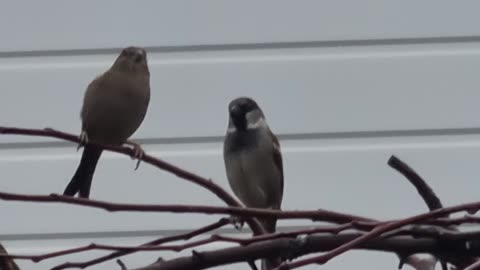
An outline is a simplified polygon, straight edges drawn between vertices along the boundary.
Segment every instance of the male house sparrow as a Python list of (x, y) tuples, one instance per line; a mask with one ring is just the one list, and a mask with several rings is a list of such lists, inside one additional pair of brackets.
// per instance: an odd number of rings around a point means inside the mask
[[(228, 127), (224, 143), (224, 159), (227, 177), (231, 188), (237, 197), (248, 207), (274, 209), (280, 209), (283, 196), (284, 183), (282, 159), (279, 142), (277, 138), (270, 129), (266, 121), (264, 114), (259, 106), (253, 99), (246, 97), (242, 97), (232, 100), (228, 106), (229, 114), (229, 120)], [(276, 218), (263, 218), (259, 220), (266, 231), (269, 233), (275, 232), (276, 226)]]
[(139, 145), (127, 140), (137, 129), (142, 122), (146, 114), (150, 98), (150, 76), (147, 61), (146, 51), (138, 47), (128, 47), (123, 49), (111, 67), (104, 73), (93, 80), (88, 86), (85, 93), (81, 111), (82, 129), (81, 137), (82, 143), (87, 143), (77, 170), (64, 191), (64, 195), (73, 196), (78, 192), (80, 197), (89, 198), (90, 190), (93, 175), (97, 164), (103, 149), (88, 144), (89, 141), (102, 144), (121, 145), (125, 143), (133, 145), (137, 154), (141, 155), (141, 149)]

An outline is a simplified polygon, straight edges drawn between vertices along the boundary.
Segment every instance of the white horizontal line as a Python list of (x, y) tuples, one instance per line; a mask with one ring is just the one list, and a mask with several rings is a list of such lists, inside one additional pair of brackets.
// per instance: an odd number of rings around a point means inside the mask
[[(438, 37), (412, 37), (381, 39), (352, 39), (330, 40), (311, 40), (289, 41), (246, 43), (235, 43), (213, 44), (165, 46), (149, 46), (145, 47), (148, 52), (163, 53), (203, 52), (215, 51), (259, 50), (309, 48), (324, 48), (347, 47), (361, 47), (382, 46), (444, 44), (464, 44), (480, 42), (480, 36), (440, 36)], [(71, 56), (117, 54), (122, 48), (95, 48), (77, 49), (55, 50), (21, 51), (16, 51), (0, 52), (0, 58), (31, 57), (54, 56)]]
[[(234, 63), (274, 62), (285, 61), (311, 61), (357, 59), (382, 58), (423, 57), (476, 56), (480, 55), (480, 50), (478, 44), (458, 44), (454, 46), (438, 44), (432, 47), (421, 44), (413, 46), (387, 46), (371, 48), (370, 47), (332, 48), (300, 48), (236, 51), (205, 52), (201, 53), (196, 52), (169, 54), (164, 54), (157, 52), (153, 52), (149, 53), (149, 66), (153, 68), (169, 65), (190, 64), (211, 64)], [(4, 70), (53, 69), (94, 68), (108, 68), (116, 57), (117, 52), (104, 55), (87, 55), (55, 56), (56, 55), (38, 57), (24, 58), (13, 58), (0, 59), (0, 71)]]
[[(358, 142), (325, 144), (320, 141), (311, 140), (307, 141), (293, 142), (283, 144), (282, 151), (284, 154), (293, 153), (315, 153), (336, 152), (389, 150), (393, 151), (402, 150), (421, 150), (444, 149), (466, 149), (464, 148), (480, 150), (480, 140), (459, 141), (413, 142), (388, 142), (388, 141), (377, 143), (371, 142)], [(0, 162), (15, 162), (38, 161), (55, 161), (79, 159), (80, 153), (75, 152), (70, 154), (60, 153), (48, 153), (36, 154), (35, 151), (42, 152), (41, 150), (25, 151), (24, 149), (19, 153), (11, 154), (16, 150), (0, 152)], [(222, 155), (222, 148), (220, 142), (217, 148), (210, 148), (206, 149), (191, 147), (187, 150), (162, 150), (161, 147), (151, 147), (154, 149), (145, 149), (148, 154), (166, 160), (178, 157), (213, 157)], [(105, 152), (102, 156), (111, 160), (116, 159), (130, 159), (126, 155), (109, 152)]]

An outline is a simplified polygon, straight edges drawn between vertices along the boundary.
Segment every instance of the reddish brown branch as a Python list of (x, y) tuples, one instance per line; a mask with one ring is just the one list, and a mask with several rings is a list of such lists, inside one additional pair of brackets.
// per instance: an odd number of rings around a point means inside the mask
[[(369, 221), (375, 224), (374, 220), (322, 210), (310, 211), (279, 211), (255, 209), (246, 209), (241, 207), (237, 200), (222, 188), (210, 180), (191, 173), (161, 160), (145, 154), (141, 159), (145, 162), (176, 175), (181, 178), (201, 186), (213, 193), (227, 204), (234, 207), (195, 206), (183, 205), (141, 205), (113, 204), (104, 202), (79, 199), (57, 195), (44, 196), (32, 195), (25, 195), (2, 193), (4, 199), (25, 201), (50, 202), (59, 202), (101, 208), (110, 211), (145, 211), (187, 213), (226, 214), (247, 217), (277, 217), (281, 219), (304, 218), (341, 223), (359, 220)], [(352, 239), (340, 245), (323, 255), (287, 264), (282, 264), (279, 269), (291, 269), (312, 263), (324, 263), (337, 256), (349, 250), (363, 245), (374, 238), (382, 234), (409, 224), (416, 223), (458, 211), (469, 210), (477, 211), (480, 206), (480, 203), (472, 203), (459, 206), (446, 208), (402, 220), (385, 223), (381, 223), (370, 232)], [(117, 247), (101, 245), (95, 247), (108, 250), (113, 249), (118, 251), (109, 255), (84, 263), (67, 263), (54, 269), (62, 269), (68, 267), (84, 267), (139, 250), (170, 250), (181, 247), (189, 248), (218, 240), (213, 238), (196, 241), (178, 246), (168, 246), (152, 247), (152, 246), (175, 240), (169, 240), (181, 235), (162, 238), (148, 243), (139, 247)], [(397, 169), (409, 179), (417, 179), (413, 183), (431, 209), (441, 207), (441, 203), (423, 179), (404, 163), (397, 159)], [(0, 134), (10, 134), (51, 137), (79, 143), (78, 136), (50, 129), (43, 130), (0, 127)], [(124, 154), (134, 157), (134, 152), (131, 148), (102, 145), (97, 145), (107, 150)], [(262, 229), (257, 220), (253, 219), (246, 219), (253, 232), (259, 234), (263, 233)], [(77, 252), (92, 249), (91, 245), (61, 252)], [(256, 241), (268, 240), (268, 236), (273, 241), (280, 240), (271, 235), (264, 235), (267, 239), (257, 239)], [(454, 222), (451, 220), (444, 220), (444, 222)], [(249, 243), (258, 244), (255, 241)], [(466, 209), (458, 207), (468, 207)]]
[(407, 164), (395, 156), (393, 154), (388, 161), (388, 165), (396, 170), (400, 173), (405, 176), (405, 177), (417, 190), (417, 191), (427, 205), (430, 210), (434, 210), (442, 208), (443, 206), (439, 198), (425, 180)]
[(220, 241), (235, 243), (242, 245), (249, 245), (254, 243), (282, 238), (294, 238), (300, 235), (309, 235), (321, 233), (328, 233), (336, 235), (343, 231), (350, 229), (354, 229), (361, 228), (359, 229), (371, 228), (372, 224), (379, 224), (377, 223), (362, 223), (352, 222), (340, 225), (334, 226), (322, 226), (306, 229), (297, 230), (286, 232), (279, 232), (270, 234), (266, 234), (247, 238), (234, 237), (218, 235), (212, 235), (212, 239), (213, 238)]
[(0, 254), (0, 257), (12, 258), (13, 259), (30, 260), (34, 262), (39, 262), (44, 260), (67, 255), (88, 251), (95, 250), (115, 251), (122, 252), (126, 252), (130, 253), (144, 251), (170, 251), (179, 252), (187, 249), (204, 245), (214, 242), (218, 241), (217, 238), (211, 238), (194, 241), (181, 245), (172, 245), (150, 246), (128, 246), (112, 245), (98, 244), (94, 243), (80, 247), (69, 249), (67, 249), (56, 252), (47, 253), (39, 255), (27, 255), (5, 254)]
[[(238, 201), (221, 187), (210, 180), (202, 177), (159, 159), (145, 153), (142, 157), (141, 160), (156, 167), (173, 174), (180, 178), (196, 184), (208, 190), (214, 194), (228, 205), (231, 206), (236, 206), (240, 207), (241, 205)], [(10, 134), (32, 136), (51, 137), (77, 143), (80, 143), (80, 138), (75, 135), (55, 130), (50, 128), (40, 129), (30, 129), (11, 127), (0, 127), (0, 134)], [(104, 145), (92, 143), (91, 144), (113, 152), (125, 154), (135, 158), (135, 152), (132, 148), (120, 146)], [(262, 227), (256, 219), (247, 219), (246, 222), (255, 234), (260, 234), (264, 232)]]
[(432, 221), (427, 223), (427, 224), (443, 226), (455, 225), (470, 224), (480, 224), (480, 217), (472, 216), (463, 216), (465, 217), (449, 218), (444, 218), (432, 220)]
[[(431, 211), (442, 208), (443, 206), (440, 199), (433, 190), (423, 178), (412, 168), (407, 164), (395, 156), (393, 154), (388, 160), (387, 164), (401, 174), (416, 188), (417, 192), (425, 202), (429, 210)], [(403, 258), (401, 254), (397, 254), (400, 259), (400, 268), (404, 262), (418, 260), (415, 258)], [(446, 264), (443, 262), (440, 263), (444, 266)]]
[[(406, 177), (406, 178), (416, 189), (418, 193), (422, 198), (428, 207), (430, 211), (442, 208), (443, 206), (440, 199), (433, 190), (428, 184), (415, 170), (395, 156), (393, 154), (388, 161), (388, 165), (393, 168)], [(459, 225), (463, 223), (474, 223), (478, 222), (478, 217), (473, 217), (465, 216), (467, 217), (452, 219), (446, 219), (442, 221), (448, 221), (443, 224), (439, 223), (436, 224), (438, 225), (446, 227), (450, 230), (454, 230), (458, 231), (455, 225)], [(459, 259), (451, 258), (447, 258), (456, 265), (458, 265), (460, 270), (466, 265), (468, 265), (477, 260), (477, 258), (467, 258), (463, 257)], [(441, 261), (442, 269), (447, 269), (445, 261)], [(450, 215), (445, 215), (446, 218)]]
[[(214, 215), (233, 215), (245, 217), (276, 217), (279, 219), (308, 219), (316, 221), (328, 222), (340, 224), (356, 221), (358, 225), (362, 225), (378, 226), (379, 224), (376, 220), (354, 215), (319, 209), (320, 210), (300, 211), (289, 211), (271, 210), (255, 208), (190, 205), (185, 205), (135, 204), (115, 203), (103, 201), (66, 196), (56, 194), (44, 195), (31, 195), (0, 192), (0, 200), (13, 201), (53, 203), (63, 203), (106, 210), (111, 212), (120, 211), (155, 212), (188, 213), (196, 213)], [(466, 216), (465, 217), (445, 219), (438, 219), (422, 222), (422, 224), (439, 225), (457, 225), (471, 223), (475, 224), (480, 222), (480, 217)]]
[[(213, 235), (210, 237), (179, 245), (173, 245), (156, 247), (150, 246), (122, 246), (100, 245), (91, 245), (76, 249), (72, 249), (73, 252), (83, 251), (93, 249), (113, 250), (124, 251), (147, 251), (164, 250), (179, 251), (215, 242), (221, 241), (234, 243), (246, 246), (265, 241), (288, 238), (292, 239), (301, 235), (312, 235), (322, 233), (337, 234), (348, 229), (368, 229), (377, 224), (382, 223), (362, 222), (361, 223), (354, 222), (336, 226), (324, 226), (308, 229), (297, 230), (289, 232), (282, 232), (271, 234), (257, 236), (249, 238), (230, 237), (218, 235)], [(415, 228), (405, 229), (402, 234), (411, 235), (417, 238), (430, 238), (436, 240), (450, 241), (451, 242), (480, 240), (480, 232), (467, 232), (461, 233), (454, 231), (449, 232), (442, 229), (439, 231), (435, 231), (435, 227), (428, 229), (419, 230)], [(37, 258), (40, 256), (34, 256), (28, 257), (24, 256), (18, 258), (23, 258), (30, 259)], [(42, 255), (46, 259), (54, 256)], [(453, 258), (449, 258), (450, 261), (458, 262)], [(66, 255), (66, 252), (62, 254), (51, 254), (54, 255)], [(301, 250), (306, 250), (304, 246)], [(407, 255), (411, 255), (410, 251)], [(445, 258), (447, 256), (443, 254)], [(384, 245), (382, 248), (385, 249)], [(405, 250), (400, 251), (405, 252)]]
[(323, 264), (349, 250), (356, 247), (369, 240), (382, 234), (399, 228), (406, 225), (417, 223), (421, 221), (463, 211), (472, 212), (477, 212), (480, 208), (480, 202), (476, 202), (474, 203), (470, 203), (439, 209), (426, 213), (400, 220), (386, 223), (377, 227), (371, 231), (324, 254), (310, 258), (296, 261), (291, 263), (285, 263), (276, 269), (284, 270), (287, 269), (293, 269), (316, 263)]
[[(218, 221), (190, 232), (180, 234), (161, 238), (145, 243), (139, 247), (155, 246), (171, 242), (183, 240), (187, 240), (202, 234), (213, 231), (222, 227), (230, 223), (230, 219), (223, 218)], [(86, 268), (90, 266), (98, 264), (122, 256), (130, 254), (135, 252), (135, 250), (124, 250), (122, 251), (117, 251), (112, 253), (89, 261), (81, 262), (68, 262), (57, 266), (51, 269), (56, 270), (71, 268)]]
[(121, 270), (128, 270), (125, 264), (119, 259), (117, 260), (116, 261), (118, 265), (119, 265)]
[[(38, 255), (27, 255), (5, 254), (0, 254), (0, 257), (6, 257), (14, 259), (30, 260), (34, 262), (38, 262), (56, 257), (93, 250), (103, 250), (124, 252), (155, 251), (160, 251), (165, 250), (177, 252), (183, 251), (183, 250), (208, 244), (215, 242), (228, 242), (243, 245), (248, 245), (257, 242), (287, 237), (295, 237), (299, 235), (309, 235), (317, 233), (328, 233), (337, 234), (348, 229), (372, 227), (372, 223), (361, 223), (354, 222), (336, 226), (322, 226), (309, 229), (297, 230), (289, 232), (281, 232), (272, 234), (268, 234), (247, 238), (239, 238), (216, 235), (211, 235), (210, 237), (183, 244), (173, 245), (164, 245), (160, 246), (150, 245), (130, 246), (108, 245), (94, 243), (79, 247)], [(227, 222), (222, 220), (220, 224)]]
[[(255, 260), (260, 259), (274, 255), (288, 256), (293, 254), (302, 255), (319, 252), (325, 252), (350, 242), (361, 237), (362, 234), (356, 233), (345, 233), (337, 235), (312, 235), (301, 238), (282, 238), (259, 242), (244, 246), (225, 248), (211, 251), (197, 252), (194, 255), (181, 257), (156, 263), (146, 267), (138, 268), (135, 270), (196, 270), (242, 262), (246, 260)], [(465, 240), (465, 237), (460, 237), (444, 239), (434, 239), (402, 237), (385, 238), (381, 237), (369, 239), (354, 248), (359, 249), (394, 252), (408, 255), (418, 253), (432, 253), (440, 257), (447, 256), (457, 257), (462, 256), (477, 256), (480, 252), (480, 237), (473, 239)], [(465, 242), (473, 243), (471, 248), (466, 247)], [(282, 267), (288, 267), (286, 264)]]
[(375, 221), (364, 217), (334, 212), (326, 210), (296, 211), (288, 211), (272, 210), (256, 208), (234, 207), (209, 206), (191, 205), (182, 205), (136, 204), (114, 203), (96, 200), (65, 196), (56, 194), (46, 195), (30, 195), (0, 192), (0, 200), (37, 202), (48, 203), (63, 203), (102, 209), (113, 212), (118, 211), (155, 212), (187, 213), (214, 214), (234, 215), (244, 217), (276, 217), (279, 219), (310, 219), (316, 221), (322, 221), (336, 223), (345, 223), (353, 221)]

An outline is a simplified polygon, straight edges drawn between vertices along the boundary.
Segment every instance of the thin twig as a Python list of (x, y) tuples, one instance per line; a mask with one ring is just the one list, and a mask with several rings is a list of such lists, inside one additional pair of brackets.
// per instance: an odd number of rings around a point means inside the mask
[(116, 259), (117, 264), (120, 266), (121, 270), (127, 270), (127, 268), (125, 264), (124, 264), (122, 260), (118, 259), (117, 261)]
[(409, 181), (417, 190), (417, 191), (427, 205), (430, 210), (434, 210), (438, 209), (443, 208), (443, 205), (438, 197), (433, 190), (424, 179), (407, 164), (398, 158), (393, 154), (388, 161), (388, 165), (393, 168), (406, 177)]
[[(164, 250), (179, 252), (184, 250), (216, 242), (228, 242), (243, 245), (248, 245), (257, 242), (287, 237), (293, 238), (302, 235), (308, 235), (320, 233), (326, 233), (337, 234), (345, 230), (357, 228), (359, 226), (356, 222), (352, 222), (336, 226), (323, 226), (307, 229), (298, 230), (287, 232), (281, 232), (270, 234), (266, 234), (248, 238), (230, 237), (214, 234), (207, 238), (183, 244), (173, 245), (163, 245), (159, 246), (151, 245), (122, 246), (118, 245), (109, 245), (93, 243), (84, 246), (53, 252), (37, 255), (0, 254), (0, 257), (6, 257), (14, 259), (29, 260), (35, 262), (39, 262), (48, 259), (93, 250), (103, 250), (125, 252), (154, 251), (166, 251)], [(360, 225), (362, 227), (368, 226), (371, 227), (370, 224)]]
[[(387, 163), (389, 166), (396, 170), (401, 174), (416, 188), (417, 192), (425, 202), (429, 210), (431, 211), (442, 208), (443, 206), (440, 199), (433, 190), (423, 178), (412, 168), (407, 164), (394, 155), (392, 155), (389, 159)], [(400, 266), (405, 262), (413, 266), (412, 264), (417, 264), (419, 260), (424, 261), (417, 257), (413, 256), (406, 258), (401, 255), (403, 254), (397, 254), (400, 260)], [(432, 267), (436, 264), (436, 259), (432, 260), (431, 259)]]
[(345, 230), (357, 228), (357, 224), (354, 222), (344, 224), (335, 226), (322, 226), (306, 229), (297, 230), (286, 232), (281, 232), (250, 237), (248, 238), (234, 237), (218, 235), (212, 235), (212, 238), (221, 241), (236, 243), (244, 246), (259, 242), (282, 238), (294, 238), (300, 235), (309, 235), (321, 233), (327, 233), (336, 235)]
[[(180, 234), (161, 238), (145, 243), (140, 246), (151, 246), (160, 245), (165, 243), (177, 241), (182, 240), (187, 240), (199, 235), (218, 229), (230, 223), (230, 220), (226, 218), (223, 218), (218, 221), (190, 232)], [(117, 251), (107, 255), (96, 258), (95, 259), (83, 262), (66, 262), (51, 269), (56, 270), (71, 268), (84, 268), (104, 262), (122, 256), (134, 253), (136, 250), (131, 250), (127, 251)]]
[(182, 245), (172, 245), (150, 246), (128, 246), (112, 245), (98, 244), (94, 243), (80, 247), (69, 249), (62, 250), (57, 252), (53, 252), (40, 255), (19, 255), (13, 254), (2, 256), (5, 254), (0, 254), (0, 257), (7, 257), (15, 259), (28, 260), (35, 262), (40, 262), (40, 261), (53, 258), (77, 253), (94, 250), (116, 251), (123, 252), (155, 251), (170, 251), (179, 252), (186, 249), (203, 245), (216, 241), (215, 239), (205, 239), (203, 240), (195, 241)]
[(442, 226), (456, 225), (469, 224), (479, 224), (480, 222), (480, 217), (465, 215), (467, 216), (462, 217), (452, 218), (441, 218), (433, 220), (427, 224)]
[(417, 223), (421, 221), (463, 211), (476, 212), (480, 209), (480, 202), (473, 203), (470, 203), (439, 209), (404, 219), (387, 223), (379, 226), (367, 233), (322, 255), (316, 256), (290, 263), (285, 263), (275, 269), (278, 270), (293, 269), (305, 266), (311, 264), (323, 264), (357, 246), (367, 241), (384, 233), (401, 227), (407, 225)]
[[(203, 205), (153, 204), (137, 204), (115, 203), (97, 200), (66, 196), (57, 194), (43, 195), (31, 195), (14, 193), (0, 192), (0, 200), (13, 201), (50, 203), (63, 203), (87, 207), (102, 209), (110, 212), (123, 211), (150, 212), (192, 213), (226, 215), (235, 215), (245, 217), (275, 217), (279, 219), (307, 219), (315, 221), (328, 222), (342, 224), (354, 221), (358, 222), (357, 226), (363, 225), (376, 226), (380, 225), (376, 220), (365, 217), (331, 211), (321, 209), (317, 210), (297, 211), (284, 211), (256, 208), (234, 207), (210, 206)], [(480, 217), (466, 216), (457, 218), (445, 218), (425, 221), (421, 224), (438, 225), (445, 225), (476, 224), (480, 223)]]
[[(207, 214), (233, 214), (246, 217), (254, 216), (261, 217), (265, 217), (276, 216), (280, 218), (295, 218), (306, 218), (304, 215), (312, 214), (313, 220), (317, 220), (319, 213), (322, 213), (320, 218), (330, 215), (332, 212), (323, 210), (315, 211), (275, 211), (255, 209), (243, 209), (236, 199), (219, 186), (215, 184), (210, 180), (193, 174), (161, 160), (145, 154), (142, 159), (145, 162), (176, 175), (181, 178), (201, 186), (205, 188), (213, 193), (227, 204), (235, 207), (224, 207), (224, 209), (205, 208), (201, 209), (181, 209), (181, 207), (189, 207), (191, 206), (168, 205), (148, 205), (140, 211), (153, 211), (152, 209), (147, 210), (148, 207), (173, 207), (174, 211), (166, 209), (154, 211), (180, 212), (198, 211), (207, 209)], [(379, 224), (376, 228), (369, 232), (341, 245), (321, 256), (310, 258), (311, 261), (317, 263), (323, 263), (351, 249), (363, 244), (372, 238), (380, 235), (385, 232), (410, 224), (418, 223), (422, 221), (455, 212), (453, 207), (449, 207), (430, 212), (430, 213), (412, 217), (408, 219)], [(35, 129), (25, 129), (4, 127), (0, 127), (0, 134), (10, 134), (51, 137), (74, 142), (80, 142), (78, 136), (73, 135), (50, 129), (41, 130)], [(134, 152), (131, 148), (102, 145), (97, 145), (107, 150), (132, 156), (134, 156)], [(435, 207), (441, 207), (441, 201), (435, 202), (431, 199), (432, 196), (438, 198), (430, 188), (430, 195), (425, 187), (416, 187), (422, 195), (421, 191), (431, 197), (426, 201), (430, 208)], [(263, 230), (256, 219), (247, 219), (247, 222), (253, 231), (262, 234)], [(288, 264), (281, 264), (280, 269), (290, 269), (300, 267), (302, 263), (308, 264), (307, 259)], [(96, 261), (104, 259), (108, 257), (127, 254), (133, 252), (130, 247), (123, 247), (124, 249), (103, 257), (96, 259)], [(472, 211), (476, 211), (480, 208), (480, 203), (472, 203), (458, 206), (456, 207), (466, 207), (469, 209), (459, 209), (458, 211), (468, 210)], [(185, 244), (185, 245), (200, 244), (206, 243), (207, 239), (205, 239)], [(63, 201), (61, 202), (97, 207), (92, 205), (69, 201)], [(156, 240), (161, 242), (181, 235), (167, 237)], [(61, 195), (51, 195), (50, 198), (63, 199)], [(121, 211), (119, 210), (114, 210), (103, 208), (109, 211)], [(146, 244), (156, 245), (153, 241)], [(374, 220), (366, 219), (364, 220), (375, 222)], [(351, 218), (355, 216), (347, 215)], [(353, 219), (348, 219), (350, 223)]]
[[(204, 269), (241, 262), (248, 260), (255, 260), (265, 258), (273, 255), (291, 258), (289, 255), (298, 255), (300, 256), (318, 252), (325, 252), (361, 237), (362, 233), (342, 233), (338, 235), (325, 234), (317, 235), (318, 234), (293, 239), (288, 237), (253, 243), (249, 245), (225, 248), (208, 251), (198, 252), (194, 255), (179, 257), (136, 269), (137, 270), (194, 270)], [(454, 239), (451, 238), (438, 240), (437, 239), (401, 237), (390, 238), (378, 237), (374, 239), (369, 239), (353, 248), (363, 250), (370, 250), (390, 252), (397, 252), (402, 254), (429, 253), (456, 256), (462, 255), (475, 256), (480, 254), (480, 238), (467, 239), (472, 244), (471, 248), (465, 248), (465, 240), (460, 240), (462, 237)], [(439, 245), (440, 240), (443, 244)]]
[[(221, 187), (210, 180), (182, 169), (176, 166), (154, 157), (146, 153), (140, 158), (144, 162), (150, 164), (163, 170), (172, 173), (180, 178), (196, 184), (208, 190), (214, 194), (228, 205), (240, 207), (243, 206), (232, 196)], [(0, 134), (10, 134), (32, 136), (38, 136), (55, 138), (77, 143), (81, 142), (79, 136), (55, 130), (50, 128), (40, 129), (30, 129), (11, 127), (4, 127), (0, 126)], [(135, 152), (132, 148), (121, 146), (105, 145), (93, 143), (89, 143), (110, 151), (125, 154), (135, 158)], [(260, 234), (264, 233), (263, 228), (256, 219), (247, 219), (246, 222), (255, 234)]]
[(279, 219), (308, 219), (316, 221), (320, 221), (336, 223), (345, 223), (353, 221), (362, 221), (369, 222), (374, 220), (363, 217), (335, 212), (321, 209), (317, 210), (303, 211), (286, 211), (256, 208), (212, 206), (198, 205), (183, 205), (173, 204), (169, 205), (153, 204), (137, 204), (115, 203), (97, 200), (65, 196), (57, 194), (43, 195), (31, 195), (0, 192), (0, 200), (32, 202), (51, 203), (62, 203), (102, 209), (112, 212), (121, 211), (150, 212), (192, 213), (226, 215), (232, 215), (244, 217), (276, 217)]

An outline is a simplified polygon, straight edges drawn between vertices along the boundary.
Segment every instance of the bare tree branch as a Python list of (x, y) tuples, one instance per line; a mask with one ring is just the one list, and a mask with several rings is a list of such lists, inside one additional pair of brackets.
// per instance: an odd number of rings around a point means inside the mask
[[(396, 170), (401, 174), (416, 188), (417, 192), (422, 198), (430, 211), (442, 208), (443, 206), (440, 199), (433, 190), (423, 178), (412, 168), (407, 164), (398, 158), (393, 154), (389, 159), (387, 163), (388, 165)], [(397, 254), (400, 259), (400, 269), (404, 262), (414, 267), (418, 267), (419, 262), (421, 262), (422, 268), (430, 268), (434, 269), (436, 262), (436, 258), (430, 258), (430, 266), (425, 266), (425, 260), (413, 255), (407, 258), (406, 258), (401, 254)], [(441, 262), (442, 266), (446, 266), (444, 262)]]
[[(134, 270), (183, 270), (204, 269), (223, 265), (236, 263), (244, 261), (245, 259), (254, 260), (278, 254), (288, 257), (293, 254), (298, 255), (304, 255), (317, 252), (325, 252), (343, 245), (362, 237), (362, 234), (356, 233), (346, 233), (338, 235), (313, 235), (294, 239), (290, 238), (282, 238), (254, 243), (250, 245), (220, 249), (212, 251), (196, 252), (194, 255), (181, 257), (161, 262), (146, 267), (136, 268)], [(391, 238), (369, 238), (353, 248), (358, 249), (391, 252), (396, 252), (404, 254), (411, 254), (428, 252), (442, 256), (446, 255), (455, 256), (461, 255), (476, 256), (480, 254), (480, 238), (472, 239), (468, 239), (469, 242), (474, 243), (470, 249), (465, 247), (465, 240), (455, 239), (444, 240), (423, 238), (419, 239), (409, 237), (400, 236)], [(283, 264), (278, 268), (283, 269), (289, 269), (287, 264)]]
[[(141, 160), (145, 162), (177, 176), (180, 178), (198, 185), (208, 190), (214, 194), (228, 205), (240, 207), (243, 206), (232, 196), (221, 187), (210, 180), (202, 177), (159, 159), (145, 153)], [(4, 127), (0, 126), (0, 134), (9, 134), (33, 136), (51, 137), (77, 143), (81, 142), (79, 136), (55, 130), (50, 128), (42, 129), (28, 129), (12, 127)], [(132, 148), (120, 146), (105, 145), (90, 143), (91, 145), (95, 145), (109, 151), (125, 154), (135, 158), (135, 152)], [(254, 233), (259, 234), (264, 233), (263, 228), (256, 219), (247, 219), (246, 221)]]
[(409, 166), (409, 165), (402, 161), (393, 154), (388, 161), (388, 165), (393, 168), (406, 177), (409, 181), (417, 190), (419, 194), (425, 202), (430, 210), (435, 210), (444, 207), (439, 198), (425, 180)]
[[(442, 208), (443, 205), (440, 199), (433, 190), (423, 178), (408, 165), (395, 156), (393, 154), (388, 161), (388, 165), (395, 169), (400, 173), (406, 177), (409, 181), (417, 190), (419, 194), (425, 202), (431, 211)], [(460, 260), (464, 263), (461, 264), (462, 268), (466, 265), (468, 265), (476, 261), (478, 258), (463, 258)], [(459, 230), (452, 224), (445, 224), (442, 226), (447, 227), (451, 230)], [(415, 264), (417, 260), (412, 257), (408, 264)], [(469, 219), (473, 221), (476, 217), (464, 217), (463, 220)], [(442, 268), (446, 269), (447, 267), (445, 262), (441, 261), (442, 265)], [(457, 261), (456, 264), (460, 266), (461, 261)], [(444, 216), (448, 217), (449, 215)]]
[(120, 266), (121, 270), (128, 270), (126, 266), (123, 262), (123, 260), (122, 262), (119, 258), (117, 261), (116, 259), (117, 264)]
[(340, 213), (321, 209), (317, 210), (303, 211), (285, 211), (256, 208), (234, 207), (209, 206), (201, 205), (181, 205), (173, 204), (169, 205), (153, 204), (135, 204), (115, 203), (97, 200), (65, 196), (57, 194), (43, 195), (30, 195), (0, 192), (0, 200), (32, 202), (51, 203), (63, 203), (102, 209), (106, 210), (110, 212), (121, 211), (150, 212), (192, 213), (227, 215), (232, 215), (244, 217), (276, 217), (279, 219), (309, 219), (315, 221), (320, 221), (336, 223), (345, 223), (353, 221), (374, 221), (373, 219), (347, 214)]
[[(140, 246), (153, 246), (160, 245), (165, 243), (177, 241), (182, 240), (187, 240), (199, 235), (216, 230), (230, 223), (230, 219), (223, 218), (218, 221), (195, 230), (185, 233), (164, 237), (145, 243)], [(136, 252), (133, 250), (128, 251), (117, 251), (107, 255), (91, 260), (83, 262), (66, 262), (51, 269), (56, 270), (71, 268), (79, 268), (83, 269), (88, 267), (94, 265), (122, 256), (130, 254)]]
[[(224, 226), (231, 221), (224, 218), (217, 222), (187, 233), (157, 239), (139, 246), (120, 246), (96, 244), (40, 255), (29, 256), (0, 254), (0, 270), (19, 270), (11, 258), (28, 259), (36, 262), (50, 258), (94, 249), (115, 250), (111, 254), (85, 262), (72, 263), (67, 262), (52, 269), (61, 269), (77, 267), (83, 268), (124, 255), (139, 251), (167, 250), (176, 251), (193, 248), (217, 241), (224, 241), (239, 244), (239, 247), (203, 252), (192, 251), (194, 255), (155, 263), (142, 269), (202, 269), (208, 266), (222, 265), (228, 262), (249, 262), (251, 269), (256, 269), (252, 262), (257, 259), (261, 259), (280, 254), (285, 258), (293, 258), (314, 252), (327, 252), (324, 254), (280, 265), (277, 269), (292, 269), (314, 263), (323, 264), (351, 249), (368, 249), (394, 252), (403, 256), (424, 252), (428, 252), (462, 269), (466, 267), (476, 267), (472, 262), (472, 256), (478, 256), (480, 251), (480, 233), (468, 233), (446, 231), (434, 232), (423, 230), (404, 228), (404, 226), (417, 224), (456, 225), (467, 223), (480, 223), (480, 219), (475, 217), (447, 218), (449, 214), (462, 211), (475, 212), (480, 209), (480, 202), (465, 204), (444, 208), (439, 198), (422, 178), (412, 168), (393, 155), (387, 163), (406, 177), (415, 187), (431, 211), (427, 213), (400, 220), (382, 222), (367, 218), (324, 210), (304, 211), (286, 211), (245, 208), (225, 190), (210, 180), (184, 170), (147, 154), (142, 157), (143, 161), (202, 187), (213, 193), (230, 207), (192, 205), (140, 205), (116, 203), (68, 197), (54, 194), (48, 195), (25, 195), (0, 192), (0, 199), (7, 200), (72, 204), (103, 209), (109, 211), (130, 211), (184, 213), (201, 213), (211, 215), (231, 215), (243, 217), (257, 237), (239, 238), (216, 235), (198, 240), (175, 245), (161, 245), (169, 242), (189, 239)], [(270, 234), (265, 234), (257, 219), (261, 217), (276, 217), (280, 219), (306, 219), (336, 223), (341, 225)], [(26, 129), (0, 126), (0, 134), (10, 134), (51, 137), (78, 143), (80, 141), (78, 136), (51, 129)], [(124, 154), (134, 157), (133, 148), (94, 144), (106, 150)], [(368, 231), (364, 233), (337, 234), (348, 229), (354, 229)], [(10, 262), (9, 268), (4, 267), (3, 262)], [(127, 269), (125, 265), (119, 261), (120, 268)], [(334, 235), (317, 235), (320, 233), (333, 233)], [(406, 234), (410, 236), (399, 236), (395, 234)]]
[(295, 269), (306, 265), (318, 263), (323, 264), (366, 241), (382, 234), (399, 228), (406, 225), (417, 223), (421, 221), (446, 215), (453, 213), (464, 211), (473, 212), (477, 212), (480, 208), (480, 202), (475, 203), (470, 203), (439, 209), (404, 219), (387, 223), (379, 226), (369, 232), (324, 254), (310, 258), (296, 261), (297, 262), (283, 264), (277, 268), (281, 270), (286, 269)]
[[(374, 228), (368, 224), (362, 225), (356, 222), (352, 222), (341, 225), (331, 226), (321, 226), (308, 229), (296, 230), (288, 232), (279, 232), (271, 234), (266, 234), (247, 238), (229, 237), (216, 234), (211, 235), (210, 237), (187, 243), (174, 245), (148, 245), (130, 246), (108, 245), (93, 243), (84, 246), (38, 255), (30, 255), (0, 254), (0, 257), (8, 257), (14, 259), (30, 260), (34, 262), (38, 262), (56, 257), (68, 255), (93, 250), (105, 250), (132, 253), (142, 251), (170, 251), (179, 252), (188, 249), (216, 242), (224, 242), (235, 243), (241, 245), (248, 245), (257, 242), (287, 237), (293, 238), (302, 235), (308, 235), (322, 233), (326, 233), (337, 234), (348, 229), (363, 228)], [(226, 219), (221, 219), (218, 224), (226, 223)], [(166, 242), (161, 243), (165, 244)]]

